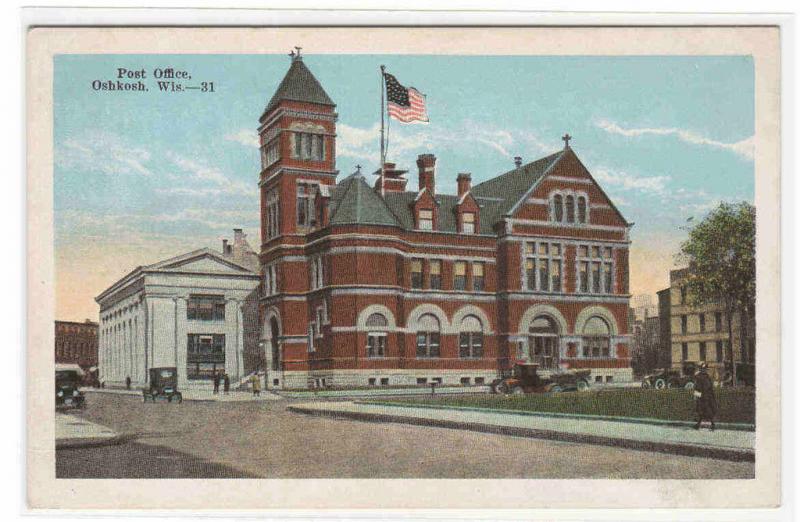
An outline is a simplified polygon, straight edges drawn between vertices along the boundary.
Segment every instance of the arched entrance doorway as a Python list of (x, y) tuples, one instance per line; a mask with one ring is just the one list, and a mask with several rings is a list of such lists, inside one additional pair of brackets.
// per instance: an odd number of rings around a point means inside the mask
[(270, 320), (269, 326), (270, 328), (270, 345), (271, 361), (270, 368), (274, 371), (281, 371), (281, 363), (279, 339), (279, 327), (277, 319), (273, 316)]
[(556, 323), (549, 316), (537, 316), (532, 322), (529, 328), (528, 335), (528, 346), (531, 362), (539, 364), (540, 369), (554, 369), (558, 367), (559, 361), (559, 332)]

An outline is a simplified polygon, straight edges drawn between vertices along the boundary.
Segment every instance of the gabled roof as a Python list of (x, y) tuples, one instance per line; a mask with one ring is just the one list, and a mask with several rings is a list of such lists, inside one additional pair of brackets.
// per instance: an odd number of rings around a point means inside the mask
[(242, 264), (236, 262), (216, 251), (210, 248), (202, 248), (175, 257), (142, 267), (143, 271), (168, 271), (173, 270), (178, 271), (185, 266), (203, 259), (210, 259), (219, 264), (244, 273), (254, 273), (252, 269)]
[(481, 225), (492, 227), (506, 215), (510, 213), (513, 208), (528, 192), (558, 161), (565, 151), (563, 150), (550, 155), (512, 170), (474, 186), (471, 191), (481, 207)]
[(319, 82), (305, 65), (301, 58), (294, 58), (288, 71), (267, 105), (265, 113), (270, 110), (281, 101), (292, 101), (312, 103), (331, 106), (335, 106), (335, 104), (327, 94)]
[(342, 180), (332, 192), (330, 208), (330, 224), (370, 224), (398, 226), (398, 221), (382, 198), (369, 186), (360, 173), (355, 173)]

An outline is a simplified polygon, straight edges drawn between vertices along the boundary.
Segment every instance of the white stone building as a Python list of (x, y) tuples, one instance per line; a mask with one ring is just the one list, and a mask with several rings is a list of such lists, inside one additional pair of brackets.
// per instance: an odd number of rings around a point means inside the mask
[(257, 290), (259, 282), (257, 257), (244, 239), (244, 235), (237, 228), (233, 246), (223, 242), (223, 253), (207, 248), (194, 251), (150, 265), (138, 267), (95, 298), (100, 307), (99, 328), (99, 379), (107, 386), (124, 386), (128, 376), (133, 386), (140, 387), (148, 384), (148, 369), (159, 367), (177, 367), (179, 387), (204, 386), (211, 382), (214, 372), (225, 371), (233, 384), (263, 364), (258, 345)]

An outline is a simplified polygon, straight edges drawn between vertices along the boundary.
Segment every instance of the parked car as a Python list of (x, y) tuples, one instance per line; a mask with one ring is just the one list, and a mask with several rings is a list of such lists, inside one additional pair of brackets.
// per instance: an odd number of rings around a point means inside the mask
[(669, 368), (660, 369), (650, 374), (644, 376), (642, 383), (642, 388), (652, 388), (656, 389), (673, 388), (679, 388), (694, 389), (694, 376), (697, 366), (693, 363), (685, 363), (681, 370)]
[(149, 371), (149, 379), (150, 383), (149, 388), (143, 388), (143, 401), (147, 402), (148, 398), (155, 402), (157, 398), (161, 397), (166, 398), (168, 402), (172, 402), (174, 398), (178, 403), (182, 403), (182, 394), (178, 391), (177, 380), (177, 368), (173, 367), (163, 367), (159, 368), (151, 368)]
[(584, 391), (590, 389), (589, 378), (590, 370), (567, 371), (560, 373), (554, 373), (547, 377), (541, 377), (538, 372), (538, 364), (517, 362), (514, 366), (510, 376), (498, 378), (490, 384), (493, 393), (515, 394), (532, 393), (556, 393), (566, 391)]
[(79, 390), (83, 377), (83, 372), (79, 366), (70, 364), (56, 364), (55, 373), (55, 385), (56, 409), (60, 410), (74, 408), (83, 408), (85, 405), (85, 398), (83, 392)]
[[(736, 363), (736, 371), (737, 385), (755, 386), (755, 365), (748, 363)], [(733, 384), (733, 376), (731, 370), (731, 362), (725, 362), (725, 372), (722, 379), (722, 384), (729, 386)]]

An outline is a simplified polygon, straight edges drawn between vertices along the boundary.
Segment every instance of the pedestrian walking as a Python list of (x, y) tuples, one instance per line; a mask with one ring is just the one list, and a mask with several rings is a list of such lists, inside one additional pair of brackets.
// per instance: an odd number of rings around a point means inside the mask
[(257, 373), (255, 373), (251, 376), (251, 380), (253, 395), (256, 396), (260, 396), (261, 385), (260, 380), (260, 379)]
[(697, 422), (693, 429), (699, 430), (704, 421), (710, 422), (710, 428), (713, 432), (715, 428), (715, 417), (717, 409), (717, 403), (713, 383), (708, 373), (708, 366), (706, 362), (701, 362), (694, 379), (695, 385), (693, 393), (695, 400), (695, 405)]
[(130, 390), (131, 388), (131, 378), (130, 376), (126, 376), (125, 382), (126, 388), (126, 390)]
[(224, 393), (226, 396), (229, 392), (230, 388), (230, 379), (229, 374), (225, 373), (223, 375), (223, 379)]
[(214, 371), (213, 380), (213, 394), (219, 394), (220, 376), (219, 372), (215, 371)]

